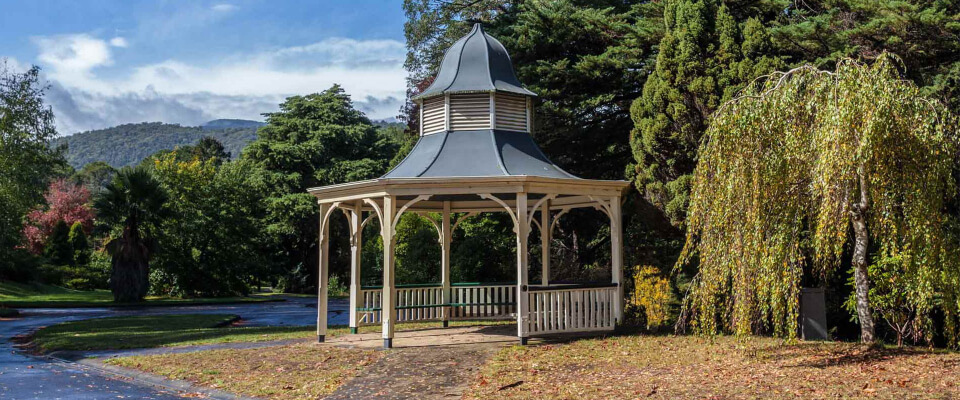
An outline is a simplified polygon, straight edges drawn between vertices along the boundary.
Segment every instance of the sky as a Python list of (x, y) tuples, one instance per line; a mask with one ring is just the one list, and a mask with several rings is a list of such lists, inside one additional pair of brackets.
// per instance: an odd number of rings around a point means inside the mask
[(339, 83), (350, 94), (356, 107), (373, 119), (388, 119), (396, 116), (405, 96), (403, 13), (400, 0), (320, 0), (308, 1), (278, 0), (182, 1), (74, 0), (57, 1), (5, 0), (0, 7), (0, 57), (9, 69), (22, 71), (34, 64), (40, 67), (48, 88), (45, 99), (55, 113), (58, 131), (63, 135), (129, 123), (157, 121), (192, 126), (214, 119), (227, 118), (263, 120), (262, 113), (276, 111), (285, 97), (319, 92)]

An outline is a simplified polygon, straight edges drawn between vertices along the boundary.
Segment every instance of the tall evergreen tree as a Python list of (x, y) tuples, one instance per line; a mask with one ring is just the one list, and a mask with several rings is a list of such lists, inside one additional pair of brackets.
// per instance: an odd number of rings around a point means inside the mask
[(749, 6), (734, 11), (718, 0), (669, 0), (664, 4), (663, 17), (665, 32), (659, 45), (655, 71), (645, 83), (642, 96), (633, 103), (631, 113), (636, 126), (630, 135), (636, 166), (629, 173), (645, 198), (667, 215), (672, 223), (681, 225), (686, 213), (692, 174), (695, 167), (700, 139), (708, 124), (709, 116), (723, 100), (729, 98), (750, 79), (781, 67), (783, 63), (779, 58), (768, 56), (771, 46), (769, 34), (763, 23), (757, 16), (770, 16), (763, 9)]
[[(292, 96), (280, 105), (280, 111), (267, 114), (267, 125), (258, 130), (258, 138), (244, 150), (243, 157), (252, 161), (264, 171), (263, 179), (267, 188), (267, 233), (273, 240), (275, 262), (289, 275), (288, 290), (305, 291), (316, 286), (312, 277), (318, 266), (317, 251), (318, 208), (314, 197), (306, 192), (307, 188), (374, 178), (385, 172), (388, 163), (397, 147), (391, 137), (382, 134), (361, 111), (355, 109), (350, 98), (338, 84), (322, 92), (305, 96)], [(334, 219), (331, 236), (333, 241), (332, 266), (346, 265), (346, 244), (347, 235), (337, 233), (343, 220)], [(333, 269), (330, 273), (342, 273)]]
[(62, 219), (55, 224), (49, 236), (43, 253), (50, 263), (61, 266), (72, 266), (74, 263), (74, 257), (73, 248), (69, 239), (70, 228)]
[(90, 263), (91, 251), (87, 236), (83, 229), (83, 225), (79, 220), (70, 226), (68, 240), (73, 253), (72, 257), (73, 261), (72, 265), (83, 267)]

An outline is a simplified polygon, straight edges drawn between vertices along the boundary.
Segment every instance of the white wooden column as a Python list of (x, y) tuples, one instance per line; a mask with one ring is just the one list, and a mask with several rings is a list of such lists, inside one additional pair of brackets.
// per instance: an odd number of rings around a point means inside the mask
[(383, 259), (383, 279), (381, 303), (382, 336), (384, 340), (384, 348), (392, 348), (392, 339), (394, 335), (394, 327), (397, 314), (395, 309), (396, 303), (395, 276), (395, 254), (394, 221), (396, 209), (396, 199), (391, 196), (384, 196), (381, 224), (384, 254)]
[(550, 224), (550, 200), (546, 200), (542, 203), (540, 213), (541, 253), (541, 262), (542, 266), (541, 275), (541, 284), (545, 286), (549, 285), (550, 271), (550, 243), (552, 232)]
[(351, 208), (350, 215), (351, 249), (351, 260), (349, 312), (349, 325), (351, 333), (357, 333), (359, 324), (359, 314), (357, 309), (360, 305), (359, 302), (361, 283), (362, 228), (361, 230), (362, 216), (362, 202), (358, 201)]
[(516, 214), (515, 229), (517, 236), (517, 312), (518, 335), (522, 344), (526, 344), (528, 339), (529, 301), (527, 289), (528, 283), (528, 245), (529, 225), (527, 221), (528, 210), (527, 193), (518, 193), (516, 200)]
[(326, 220), (328, 216), (331, 205), (327, 204), (320, 204), (319, 243), (318, 291), (317, 322), (317, 332), (318, 342), (324, 342), (327, 331), (328, 289), (328, 266), (329, 244), (329, 226)]
[(610, 218), (611, 246), (612, 283), (617, 284), (616, 293), (616, 297), (614, 300), (614, 316), (617, 323), (622, 323), (623, 319), (623, 299), (624, 297), (622, 279), (623, 281), (622, 217), (620, 197), (612, 197), (610, 200)]
[[(442, 256), (441, 265), (442, 271), (441, 275), (442, 295), (442, 304), (450, 304), (451, 298), (451, 274), (450, 257), (452, 237), (450, 214), (451, 214), (451, 205), (449, 201), (443, 201), (443, 207), (441, 225), (441, 250)], [(441, 309), (441, 317), (444, 327), (448, 327), (450, 315), (450, 307), (444, 305)]]

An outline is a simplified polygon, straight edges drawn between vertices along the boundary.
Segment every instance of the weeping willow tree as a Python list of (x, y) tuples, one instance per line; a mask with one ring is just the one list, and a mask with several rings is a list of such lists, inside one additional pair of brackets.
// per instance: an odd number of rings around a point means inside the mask
[(874, 341), (875, 329), (869, 294), (868, 257), (896, 257), (903, 262), (902, 281), (906, 299), (916, 310), (914, 323), (929, 327), (931, 311), (939, 305), (953, 322), (957, 316), (955, 260), (945, 233), (944, 204), (952, 188), (951, 172), (956, 148), (956, 122), (946, 109), (924, 98), (916, 86), (899, 78), (900, 60), (885, 54), (870, 66), (846, 59), (832, 73), (807, 66), (762, 77), (717, 111), (702, 143), (692, 191), (687, 242), (678, 266), (698, 260), (699, 272), (686, 298), (680, 323), (702, 333), (732, 332), (737, 334), (770, 333), (783, 337), (796, 336), (800, 282), (805, 270), (823, 277), (849, 260), (854, 273), (856, 314), (864, 343)]

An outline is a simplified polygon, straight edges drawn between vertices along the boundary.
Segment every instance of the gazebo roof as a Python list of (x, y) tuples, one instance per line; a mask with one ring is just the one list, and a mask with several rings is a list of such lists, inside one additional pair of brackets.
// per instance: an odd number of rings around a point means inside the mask
[(478, 22), (468, 34), (453, 44), (447, 51), (441, 64), (440, 70), (432, 84), (414, 99), (418, 99), (451, 93), (502, 91), (535, 97), (535, 94), (524, 88), (515, 75), (510, 57), (505, 48), (498, 40), (485, 33)]
[(580, 179), (557, 166), (548, 159), (529, 135), (522, 132), (495, 130), (482, 130), (444, 132), (423, 136), (404, 160), (381, 178), (446, 177), (534, 176), (556, 178)]

